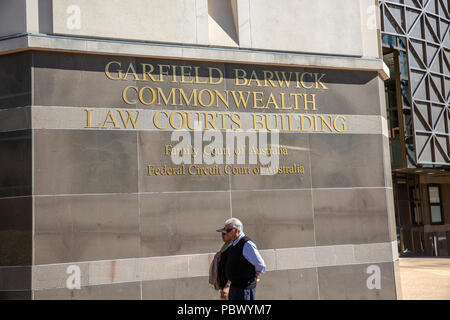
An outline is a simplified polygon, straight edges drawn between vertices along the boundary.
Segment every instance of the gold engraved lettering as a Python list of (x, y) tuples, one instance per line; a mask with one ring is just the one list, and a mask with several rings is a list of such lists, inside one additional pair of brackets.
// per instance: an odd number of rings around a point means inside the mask
[[(253, 92), (253, 108), (267, 108), (267, 106), (263, 105), (264, 104), (258, 105), (258, 102), (263, 102), (263, 98), (262, 97), (264, 94), (264, 92)], [(261, 95), (261, 97), (257, 97), (257, 95)]]
[[(169, 76), (170, 69), (170, 65), (164, 65), (158, 64), (159, 70), (159, 81), (162, 82), (164, 81), (164, 77), (162, 76)], [(169, 70), (164, 70), (164, 68), (166, 68)]]
[[(194, 79), (192, 79), (189, 81), (185, 79), (186, 76), (190, 77), (192, 76), (191, 72), (192, 68), (191, 66), (181, 66), (181, 83), (193, 83), (194, 81)], [(186, 72), (186, 69), (189, 69), (189, 72)]]
[(158, 87), (157, 89), (158, 97), (158, 105), (161, 105), (161, 97), (164, 102), (165, 105), (169, 105), (169, 100), (172, 99), (172, 101), (170, 105), (176, 106), (177, 105), (175, 99), (176, 92), (176, 88), (172, 88), (169, 93), (168, 97), (166, 97), (162, 89)]
[(214, 90), (214, 92), (216, 96), (216, 105), (218, 108), (219, 104), (219, 99), (224, 103), (227, 108), (229, 108), (229, 91), (227, 90), (225, 90), (225, 97), (221, 95), (221, 94), (218, 90)]
[[(338, 132), (345, 132), (347, 131), (346, 118), (345, 116), (338, 116), (334, 119), (333, 123), (334, 129)], [(336, 122), (338, 119), (342, 119), (342, 129), (339, 129), (337, 126)]]
[[(218, 130), (219, 129), (215, 126), (214, 122), (216, 118), (216, 115), (214, 113), (206, 112), (204, 114), (203, 112), (205, 119), (205, 130), (210, 130), (209, 126), (210, 124), (212, 128), (216, 130)], [(209, 117), (210, 115), (212, 119), (209, 119)]]
[[(305, 115), (300, 115), (300, 121), (301, 127), (301, 131), (311, 131), (313, 128), (313, 120), (311, 116)], [(307, 129), (305, 129), (304, 124), (304, 118), (306, 118), (308, 119), (310, 123), (310, 127)]]
[(298, 100), (299, 97), (303, 97), (303, 94), (300, 94), (292, 93), (291, 92), (290, 97), (294, 97), (295, 104), (295, 108), (296, 110), (299, 109), (299, 105)]
[(196, 66), (195, 68), (194, 66), (195, 82), (197, 84), (207, 84), (207, 81), (202, 82), (202, 81), (199, 80), (199, 71), (200, 67)]
[(279, 110), (279, 107), (277, 103), (273, 94), (274, 93), (270, 93), (269, 99), (268, 100), (266, 104), (266, 108), (269, 108), (269, 104), (273, 104), (277, 110), (278, 108)]
[[(234, 69), (235, 73), (235, 85), (238, 86), (243, 86), (247, 85), (248, 80), (247, 82), (246, 76), (247, 74), (245, 70), (241, 69)], [(243, 80), (243, 83), (240, 83), (239, 80)], [(238, 74), (241, 73), (241, 75)]]
[(321, 115), (320, 117), (321, 119), (322, 128), (322, 132), (326, 131), (324, 129), (324, 123), (332, 133), (333, 130), (333, 126), (332, 128), (333, 123), (332, 116), (329, 116), (329, 122), (330, 120), (329, 124), (326, 120), (325, 117)]
[[(265, 128), (264, 115), (258, 114), (252, 114), (253, 120), (253, 130), (264, 130)], [(258, 125), (261, 125), (260, 129), (259, 127), (258, 129)], [(257, 117), (259, 117), (259, 120), (257, 120)]]
[[(224, 76), (222, 70), (218, 68), (213, 67), (209, 67), (209, 84), (213, 84), (215, 85), (219, 84), (223, 82)], [(219, 74), (219, 78), (217, 81), (213, 81), (213, 71), (215, 71)]]
[[(304, 77), (306, 76), (310, 76), (312, 79), (313, 75), (312, 73), (304, 72), (306, 73), (302, 73), (300, 77), (300, 83), (303, 88), (308, 89), (312, 88), (314, 85), (315, 84), (311, 84), (310, 86), (307, 86), (305, 83)], [(297, 87), (299, 88), (298, 85)]]
[(276, 84), (272, 81), (273, 77), (273, 72), (269, 71), (263, 71), (264, 77), (264, 86), (266, 87), (268, 86), (267, 82), (269, 82), (272, 87), (276, 87)]
[(140, 110), (136, 110), (136, 118), (133, 118), (132, 114), (132, 110), (126, 110), (128, 117), (126, 120), (122, 110), (118, 110), (118, 113), (119, 111), (123, 123), (125, 128), (127, 128), (130, 121), (131, 121), (132, 127), (135, 128), (140, 114)]
[(113, 77), (110, 72), (110, 68), (112, 64), (115, 64), (119, 66), (119, 68), (121, 67), (121, 63), (116, 61), (111, 61), (106, 65), (105, 69), (105, 73), (108, 78), (112, 80), (121, 80), (122, 78), (122, 70), (120, 69), (117, 70), (118, 74), (118, 77)]
[[(178, 130), (183, 129), (186, 125), (186, 117), (184, 113), (177, 111), (176, 111), (172, 113), (171, 114), (169, 118), (169, 122), (172, 128), (176, 130)], [(174, 117), (176, 114), (180, 115), (181, 119), (181, 124), (178, 128), (174, 120)]]
[(275, 74), (277, 78), (278, 83), (281, 89), (283, 87), (283, 83), (288, 88), (289, 88), (292, 74), (292, 72), (289, 72), (289, 79), (287, 78), (286, 73), (285, 71), (281, 71), (281, 76), (283, 77), (280, 77), (280, 73), (279, 71), (275, 71)]
[[(152, 73), (154, 70), (154, 66), (151, 64), (146, 64), (142, 63), (141, 66), (143, 71), (142, 72), (142, 81), (149, 81), (147, 80), (147, 76), (154, 82), (162, 82), (158, 80), (158, 81), (153, 77)], [(149, 70), (146, 69), (149, 68)]]
[(191, 104), (191, 99), (193, 102), (192, 106), (198, 106), (197, 101), (197, 89), (193, 89), (189, 98), (189, 99), (187, 98), (183, 89), (181, 88), (179, 88), (180, 100), (180, 105), (183, 105), (183, 99), (187, 106), (190, 106)]
[(318, 89), (319, 89), (319, 85), (324, 89), (328, 89), (323, 83), (321, 80), (325, 77), (325, 74), (321, 74), (320, 76), (320, 78), (318, 73), (316, 73), (314, 74), (315, 78), (315, 82), (316, 84), (315, 88)]
[(312, 110), (317, 110), (316, 107), (316, 94), (311, 94), (312, 100), (308, 100), (308, 94), (304, 94), (304, 110), (309, 110), (308, 108), (308, 104), (312, 104)]
[(231, 117), (232, 122), (236, 125), (238, 126), (231, 129), (236, 130), (241, 129), (242, 127), (241, 120), (240, 122), (240, 117), (241, 117), (239, 113), (232, 113), (230, 119)]
[(92, 110), (90, 109), (83, 109), (87, 112), (86, 113), (87, 119), (86, 117), (87, 125), (83, 128), (98, 128), (100, 127), (100, 123), (98, 126), (92, 126), (91, 123), (91, 114)]
[(136, 100), (132, 101), (128, 100), (128, 96), (127, 94), (129, 89), (133, 89), (137, 92), (136, 93), (138, 92), (138, 88), (135, 86), (127, 86), (123, 91), (122, 93), (122, 97), (125, 103), (130, 104), (128, 105), (137, 104), (138, 101)]
[(119, 125), (118, 125), (112, 110), (109, 110), (109, 111), (106, 118), (104, 123), (102, 127), (102, 128), (106, 128), (108, 123), (109, 123), (113, 124), (115, 129), (120, 129)]
[(173, 83), (177, 83), (176, 70), (177, 66), (175, 65), (171, 65), (172, 69), (172, 80), (171, 82)]
[[(144, 87), (139, 90), (139, 98), (140, 102), (144, 104), (145, 105), (150, 105), (154, 103), (156, 98), (156, 94), (154, 89), (150, 87)], [(152, 94), (152, 98), (149, 102), (144, 100), (144, 91), (147, 90), (151, 92)]]
[[(205, 107), (209, 107), (213, 104), (215, 99), (213, 94), (210, 90), (206, 89), (204, 89), (199, 92), (198, 99), (201, 106)], [(206, 92), (209, 94), (209, 102), (208, 104), (204, 103), (203, 98), (203, 93)]]
[(258, 78), (255, 70), (252, 70), (252, 72), (248, 81), (247, 86), (251, 86), (251, 82), (254, 81), (255, 81), (258, 87), (261, 87), (262, 86)]
[(242, 91), (238, 91), (239, 95), (239, 99), (237, 98), (236, 93), (235, 91), (231, 91), (233, 98), (235, 102), (237, 108), (239, 109), (241, 102), (245, 110), (246, 109), (250, 94), (250, 92), (248, 91), (246, 91), (247, 95), (245, 99), (244, 99)]
[(292, 109), (293, 107), (294, 106), (286, 107), (285, 104), (285, 93), (280, 93), (281, 99), (281, 109), (288, 110)]
[(134, 76), (134, 80), (136, 81), (140, 80), (136, 72), (134, 65), (131, 63), (130, 63), (126, 73), (122, 80), (128, 80), (128, 75), (131, 74)]
[(157, 121), (159, 114), (165, 114), (167, 119), (169, 117), (168, 113), (165, 111), (157, 111), (154, 116), (153, 118), (153, 122), (156, 128), (163, 130), (163, 129), (167, 129), (168, 127), (169, 126), (164, 127), (160, 126), (158, 120)]

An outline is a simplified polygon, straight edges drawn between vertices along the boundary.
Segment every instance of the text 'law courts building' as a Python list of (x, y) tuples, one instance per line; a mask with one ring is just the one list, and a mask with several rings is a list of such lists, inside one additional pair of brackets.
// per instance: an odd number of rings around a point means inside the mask
[[(255, 241), (268, 268), (258, 284), (257, 299), (400, 299), (396, 214), (402, 206), (402, 188), (393, 188), (390, 156), (399, 130), (393, 130), (391, 95), (401, 101), (401, 78), (388, 62), (402, 55), (391, 51), (380, 36), (387, 30), (382, 9), (389, 1), (361, 0), (127, 0), (0, 0), (0, 299), (219, 299), (219, 295), (208, 282), (209, 263), (222, 244), (216, 229), (232, 216), (242, 220), (245, 233)], [(430, 131), (432, 151), (437, 155), (427, 160), (440, 162), (440, 179), (420, 175), (419, 183), (434, 183), (430, 190), (431, 217), (448, 209), (448, 69), (440, 69), (436, 76), (442, 78), (440, 101), (428, 103), (445, 109), (444, 131)], [(441, 6), (439, 36), (448, 37), (448, 6), (446, 1), (430, 1)], [(421, 173), (406, 166), (395, 172), (396, 185), (402, 177)], [(439, 62), (448, 64), (448, 45), (444, 43)], [(416, 145), (424, 141), (426, 133), (416, 131)], [(401, 8), (424, 1), (398, 1)], [(433, 230), (436, 244), (441, 243), (442, 231)], [(396, 105), (399, 114), (406, 114), (406, 106)]]

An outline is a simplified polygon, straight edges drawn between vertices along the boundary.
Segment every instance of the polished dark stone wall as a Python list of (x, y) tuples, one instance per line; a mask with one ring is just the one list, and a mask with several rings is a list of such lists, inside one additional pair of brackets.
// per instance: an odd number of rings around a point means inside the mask
[[(294, 134), (281, 134), (281, 143), (302, 147), (312, 152), (301, 151), (293, 152), (291, 157), (305, 164), (306, 173), (310, 171), (309, 156), (312, 162), (311, 181), (308, 176), (198, 176), (176, 177), (146, 175), (145, 163), (161, 163), (161, 145), (170, 140), (168, 132), (122, 132), (66, 130), (35, 130), (34, 164), (35, 168), (35, 229), (36, 263), (42, 264), (122, 258), (214, 252), (219, 243), (216, 234), (210, 232), (230, 216), (230, 212), (246, 221), (245, 230), (251, 234), (261, 249), (330, 245), (377, 243), (392, 241), (389, 234), (386, 195), (384, 184), (382, 161), (379, 156), (383, 141), (381, 135), (305, 135), (296, 140)], [(201, 229), (196, 224), (206, 216)], [(355, 154), (353, 147), (364, 152)], [(324, 152), (332, 155), (323, 158)]]
[(31, 299), (32, 234), (32, 157), (31, 130), (0, 132), (0, 250), (0, 299)]
[(32, 102), (32, 90), (31, 86), (32, 80), (31, 70), (32, 62), (32, 53), (28, 52), (0, 56), (0, 110), (5, 109), (19, 107), (30, 106)]
[[(380, 98), (378, 92), (378, 76), (376, 72), (368, 72), (295, 68), (214, 63), (206, 63), (190, 61), (135, 58), (129, 57), (113, 57), (94, 55), (84, 55), (64, 53), (39, 52), (33, 54), (34, 76), (34, 104), (51, 106), (108, 107), (133, 108), (169, 109), (178, 110), (177, 106), (163, 106), (156, 103), (150, 106), (146, 106), (139, 102), (134, 105), (126, 104), (122, 98), (122, 90), (127, 86), (135, 86), (139, 88), (146, 86), (159, 87), (165, 92), (173, 87), (182, 88), (188, 97), (194, 88), (200, 90), (205, 89), (265, 92), (266, 96), (265, 103), (270, 92), (277, 96), (280, 92), (318, 94), (318, 106), (322, 106), (323, 112), (329, 114), (347, 114), (380, 115), (380, 108), (377, 102)], [(293, 73), (289, 90), (284, 83), (282, 91), (277, 80), (273, 80), (277, 87), (271, 86), (269, 82), (265, 88), (263, 79), (258, 87), (253, 80), (251, 87), (235, 85), (234, 72), (236, 68), (245, 70), (249, 78), (253, 69), (261, 80), (264, 76), (263, 70), (286, 72), (303, 72), (327, 74), (322, 80), (328, 89), (321, 88), (315, 89), (315, 83), (310, 76), (304, 78), (305, 86), (313, 86), (313, 89), (295, 89), (295, 77)], [(205, 82), (209, 80), (208, 66), (220, 69), (224, 75), (224, 81), (219, 84), (200, 84), (180, 83), (180, 75), (176, 78), (179, 83), (171, 83), (174, 69), (170, 68), (164, 82), (142, 81), (142, 63), (152, 64), (156, 67), (152, 74), (158, 80), (157, 65), (175, 65), (178, 74), (181, 66), (200, 67), (198, 82)], [(105, 74), (105, 66), (112, 61), (120, 62), (124, 76), (130, 63), (134, 66), (140, 80), (135, 80), (133, 75), (129, 74), (126, 80), (109, 80)], [(247, 108), (236, 110), (236, 106), (230, 94), (230, 106), (229, 111), (250, 112), (256, 111), (261, 113), (274, 112), (267, 109), (253, 109), (253, 100), (249, 99)], [(114, 71), (120, 67), (114, 65), (110, 68), (112, 76), (117, 77), (118, 73)], [(182, 110), (199, 110), (199, 107), (185, 106)], [(204, 110), (218, 109), (223, 111), (224, 105), (220, 102), (219, 108), (205, 108)], [(280, 110), (276, 113), (289, 113), (293, 110)], [(212, 78), (215, 83), (219, 79), (214, 72)], [(310, 110), (304, 113), (314, 112)], [(146, 99), (150, 97), (143, 95)]]
[(27, 52), (0, 56), (0, 194), (0, 299), (31, 299), (32, 232), (32, 138), (30, 108), (32, 101), (32, 54)]
[(35, 195), (108, 193), (130, 193), (137, 192), (137, 147), (136, 132), (93, 131), (71, 130), (34, 130), (35, 191)]
[[(147, 164), (172, 165), (170, 157), (162, 154), (164, 145), (170, 142), (171, 132), (138, 130), (85, 130), (81, 122), (79, 129), (43, 128), (0, 133), (0, 216), (5, 223), (0, 226), (0, 278), (20, 278), (19, 282), (0, 280), (0, 298), (26, 298), (31, 288), (30, 264), (39, 265), (209, 253), (217, 251), (222, 242), (215, 231), (229, 217), (234, 216), (243, 219), (245, 233), (253, 239), (260, 249), (274, 249), (381, 243), (391, 242), (396, 238), (389, 226), (389, 215), (393, 214), (389, 196), (390, 168), (386, 167), (387, 138), (380, 134), (280, 133), (280, 144), (290, 146), (289, 155), (280, 157), (280, 165), (303, 164), (305, 175), (249, 176), (147, 176)], [(264, 70), (324, 72), (318, 69), (254, 66), (62, 53), (34, 52), (9, 56), (10, 66), (0, 65), (0, 75), (21, 73), (16, 86), (0, 87), (0, 108), (40, 106), (91, 108), (127, 108), (181, 110), (175, 106), (158, 106), (128, 105), (122, 101), (122, 89), (130, 84), (139, 87), (150, 85), (168, 89), (175, 86), (168, 81), (156, 84), (134, 80), (114, 81), (105, 78), (104, 67), (111, 60), (119, 61), (125, 66), (132, 62), (140, 73), (140, 63), (219, 67), (228, 78), (235, 67), (260, 73)], [(345, 265), (271, 271), (266, 274), (258, 290), (258, 299), (391, 299), (396, 297), (392, 262), (382, 262), (382, 290), (368, 291), (365, 285), (367, 264)], [(207, 286), (207, 277), (200, 277), (83, 286), (80, 291), (57, 288), (33, 291), (33, 299), (212, 299), (218, 295)], [(366, 116), (383, 116), (381, 105), (383, 89), (376, 72), (326, 70), (326, 84), (329, 90), (301, 91), (318, 94), (319, 114), (350, 114)], [(226, 78), (219, 86), (181, 84), (188, 95), (193, 88), (211, 88), (219, 90), (255, 90), (269, 92), (268, 88), (251, 88), (235, 87), (233, 79)], [(251, 102), (247, 109), (210, 108), (215, 111), (269, 112), (251, 109)], [(31, 93), (31, 65), (34, 73), (33, 102)], [(15, 94), (14, 103), (1, 103)], [(202, 73), (199, 80), (206, 81), (209, 75)], [(198, 107), (183, 107), (182, 110), (198, 110)], [(270, 88), (270, 92), (280, 92), (279, 88)], [(277, 113), (293, 111), (278, 109)], [(19, 290), (12, 294), (10, 287)]]
[(0, 198), (7, 197), (14, 197), (31, 195), (32, 169), (32, 159), (31, 155), (32, 149), (32, 145), (31, 130), (22, 130), (24, 131), (0, 132), (0, 153), (1, 157), (0, 176)]

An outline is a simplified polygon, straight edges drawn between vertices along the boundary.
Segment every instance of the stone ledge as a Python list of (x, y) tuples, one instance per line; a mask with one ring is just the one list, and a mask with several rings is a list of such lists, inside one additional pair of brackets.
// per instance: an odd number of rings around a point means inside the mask
[[(208, 276), (210, 264), (215, 253), (200, 254), (154, 257), (93, 261), (89, 261), (32, 266), (32, 290), (39, 290), (61, 288), (65, 288), (67, 279), (71, 275), (66, 273), (67, 268), (72, 265), (80, 267), (81, 286), (87, 286), (142, 281), (199, 277)], [(266, 249), (260, 251), (266, 263), (267, 271), (303, 269), (336, 266), (373, 263), (375, 264), (396, 261), (399, 256), (391, 250), (396, 247), (390, 242), (384, 243), (357, 244), (293, 248)]]
[(202, 46), (194, 46), (154, 43), (85, 38), (36, 34), (25, 34), (7, 38), (0, 39), (0, 55), (29, 50), (57, 51), (94, 54), (116, 55), (161, 58), (237, 63), (268, 65), (277, 66), (302, 67), (372, 71), (378, 72), (381, 79), (385, 80), (389, 78), (382, 59), (341, 56), (316, 55), (299, 53), (227, 48)]

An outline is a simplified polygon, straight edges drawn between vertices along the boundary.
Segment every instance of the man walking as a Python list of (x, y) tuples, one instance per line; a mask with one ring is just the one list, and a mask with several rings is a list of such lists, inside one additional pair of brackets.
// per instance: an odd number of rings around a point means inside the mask
[(228, 255), (230, 251), (230, 247), (232, 246), (232, 242), (228, 234), (223, 231), (221, 233), (222, 239), (224, 243), (220, 251), (216, 253), (210, 267), (210, 272), (209, 283), (214, 285), (215, 289), (220, 291), (220, 298), (223, 300), (228, 300), (228, 293), (230, 285), (226, 276), (225, 269)]
[(255, 244), (244, 234), (242, 222), (236, 218), (230, 218), (225, 223), (225, 227), (216, 231), (226, 234), (232, 242), (232, 246), (230, 247), (225, 268), (225, 272), (230, 285), (228, 296), (228, 300), (255, 300), (256, 285), (261, 275), (265, 272), (266, 266)]

